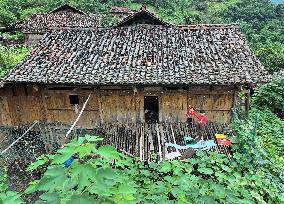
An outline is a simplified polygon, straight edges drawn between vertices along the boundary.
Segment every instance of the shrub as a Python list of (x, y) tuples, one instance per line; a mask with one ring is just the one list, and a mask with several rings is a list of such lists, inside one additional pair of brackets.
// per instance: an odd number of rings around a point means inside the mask
[[(267, 177), (266, 172), (261, 168), (257, 168), (252, 161), (251, 157), (247, 157), (236, 151), (231, 159), (224, 155), (213, 152), (206, 154), (201, 151), (197, 151), (197, 157), (184, 161), (163, 161), (160, 163), (151, 162), (147, 163), (131, 157), (118, 153), (112, 146), (105, 146), (97, 147), (96, 142), (101, 139), (97, 137), (86, 135), (68, 144), (55, 155), (47, 155), (41, 157), (29, 167), (31, 171), (39, 167), (47, 162), (51, 162), (47, 170), (40, 180), (32, 182), (25, 192), (28, 193), (39, 191), (44, 192), (36, 203), (110, 203), (279, 203), (284, 202), (283, 195), (279, 193), (280, 185), (271, 178)], [(72, 156), (76, 158), (73, 161), (69, 160)]]

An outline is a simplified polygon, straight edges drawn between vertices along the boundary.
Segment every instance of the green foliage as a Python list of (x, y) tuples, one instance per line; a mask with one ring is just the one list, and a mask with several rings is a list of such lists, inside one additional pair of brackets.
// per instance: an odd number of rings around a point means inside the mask
[[(206, 154), (199, 150), (196, 157), (185, 161), (163, 161), (160, 163), (151, 162), (147, 164), (135, 158), (132, 158), (117, 152), (112, 146), (104, 146), (97, 148), (96, 143), (100, 138), (93, 136), (86, 136), (72, 141), (60, 150), (54, 156), (49, 155), (39, 158), (28, 170), (36, 169), (46, 162), (50, 163), (45, 173), (40, 180), (31, 182), (30, 186), (26, 189), (25, 193), (30, 193), (38, 191), (43, 192), (36, 203), (125, 203), (245, 203), (280, 203), (284, 201), (283, 194), (279, 193), (282, 184), (274, 181), (274, 177), (268, 177), (265, 171), (260, 167), (256, 168), (251, 157), (245, 155), (240, 153), (236, 150), (231, 160), (224, 155), (213, 152)], [(72, 155), (77, 156), (69, 168), (64, 168), (62, 163)]]
[(8, 47), (0, 46), (0, 77), (4, 76), (5, 74), (17, 64), (25, 57), (27, 56), (31, 49), (23, 46), (21, 47)]
[(279, 118), (268, 109), (264, 109), (260, 110), (253, 108), (250, 113), (248, 118), (243, 121), (239, 121), (233, 125), (238, 132), (238, 139), (242, 147), (250, 147), (244, 151), (251, 151), (257, 161), (258, 162), (269, 165), (266, 166), (267, 170), (276, 171), (280, 169), (280, 172), (284, 170), (284, 158), (283, 154), (284, 148), (284, 121)]
[(23, 39), (24, 36), (23, 35), (21, 32), (9, 32), (5, 33), (1, 33), (1, 35), (4, 39), (11, 40), (19, 40)]
[(277, 72), (284, 70), (284, 46), (278, 45), (271, 46), (271, 45), (268, 47), (263, 47), (256, 50), (256, 56), (260, 59), (262, 63), (267, 69), (270, 73)]
[(23, 203), (20, 197), (21, 195), (20, 193), (13, 191), (10, 190), (8, 185), (7, 184), (7, 176), (6, 171), (4, 172), (3, 173), (0, 169), (0, 203), (3, 204), (11, 204), (9, 203), (17, 204), (21, 204)]
[(282, 71), (283, 72), (279, 72), (277, 76), (274, 76), (274, 79), (270, 83), (263, 85), (256, 90), (256, 92), (253, 97), (253, 103), (256, 107), (264, 109), (267, 108), (274, 112), (274, 113), (278, 113), (282, 115), (284, 111), (284, 72)]
[(8, 10), (5, 10), (5, 9), (1, 7), (0, 10), (0, 26), (7, 26), (11, 24), (11, 23), (16, 21), (17, 18), (16, 17), (13, 13)]
[(118, 18), (114, 16), (104, 15), (102, 18), (102, 22), (101, 22), (103, 26), (111, 26), (116, 24), (119, 20)]
[(269, 0), (247, 0), (245, 1), (241, 0), (234, 4), (231, 4), (221, 15), (220, 13), (222, 19), (228, 22), (239, 22), (241, 26), (242, 30), (245, 34), (251, 46), (263, 64), (271, 73), (283, 70), (283, 64), (284, 58), (283, 54), (284, 46), (284, 37), (283, 33), (284, 27), (284, 7), (280, 5), (276, 5), (272, 4)]

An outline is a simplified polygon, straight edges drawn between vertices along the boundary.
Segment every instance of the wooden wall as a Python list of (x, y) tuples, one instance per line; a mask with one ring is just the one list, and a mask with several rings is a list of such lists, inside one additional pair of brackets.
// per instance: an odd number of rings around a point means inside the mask
[[(157, 87), (139, 88), (136, 91), (131, 88), (125, 89), (83, 89), (78, 88), (74, 89), (59, 88), (53, 89), (46, 87), (20, 85), (16, 86), (15, 85), (0, 89), (0, 105), (1, 110), (0, 117), (0, 124), (11, 124), (15, 125), (27, 123), (38, 120), (59, 121), (70, 124), (75, 120), (85, 101), (90, 93), (92, 94), (84, 113), (79, 121), (78, 125), (86, 127), (92, 127), (101, 122), (114, 122), (127, 123), (144, 122), (144, 96), (158, 96), (159, 100), (159, 118), (160, 122), (164, 121), (171, 122), (186, 122), (185, 116), (188, 105), (194, 106), (197, 111), (204, 110), (210, 121), (218, 122), (222, 123), (230, 121), (231, 114), (231, 110), (234, 100), (234, 89), (226, 87), (192, 87), (187, 90), (166, 90), (162, 87)], [(69, 95), (79, 95), (79, 105), (70, 105)]]
[(0, 99), (1, 109), (0, 124), (13, 124), (15, 125), (29, 123), (35, 120), (44, 120), (45, 118), (43, 106), (44, 102), (43, 102), (40, 94), (40, 90), (36, 90), (31, 86), (27, 86), (19, 85), (17, 86), (4, 88), (0, 89)]

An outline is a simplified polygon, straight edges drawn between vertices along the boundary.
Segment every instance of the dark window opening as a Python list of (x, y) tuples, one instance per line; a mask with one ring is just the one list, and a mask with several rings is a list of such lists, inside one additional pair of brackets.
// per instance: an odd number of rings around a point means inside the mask
[(148, 123), (157, 123), (159, 120), (159, 103), (158, 96), (145, 96), (144, 99), (144, 104), (145, 122)]
[(25, 96), (28, 96), (28, 91), (27, 86), (24, 86)]
[(69, 95), (70, 104), (73, 105), (79, 104), (79, 99), (78, 95)]
[(11, 88), (13, 96), (16, 96), (16, 92), (15, 87), (13, 87)]

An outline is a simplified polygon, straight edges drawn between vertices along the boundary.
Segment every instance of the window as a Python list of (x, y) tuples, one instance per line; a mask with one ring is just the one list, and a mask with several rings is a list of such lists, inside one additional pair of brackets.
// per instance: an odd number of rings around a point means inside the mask
[(73, 105), (79, 104), (79, 99), (78, 95), (69, 95), (70, 104)]

